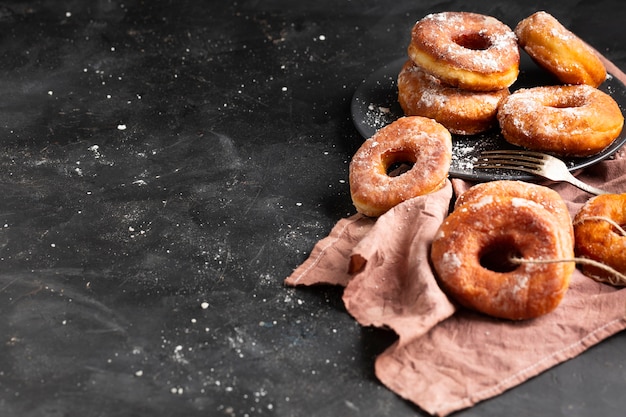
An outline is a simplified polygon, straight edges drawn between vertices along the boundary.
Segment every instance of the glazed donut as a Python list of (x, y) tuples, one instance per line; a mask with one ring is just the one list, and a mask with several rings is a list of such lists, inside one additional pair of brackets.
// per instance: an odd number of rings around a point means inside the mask
[[(572, 220), (567, 206), (560, 194), (548, 187), (537, 184), (522, 181), (510, 180), (497, 180), (489, 182), (480, 183), (473, 186), (459, 196), (454, 204), (454, 209), (458, 210), (462, 205), (473, 204), (483, 199), (489, 196), (495, 196), (527, 199), (539, 204), (556, 218), (562, 235), (561, 240), (563, 244), (573, 250), (574, 246), (574, 234)], [(571, 263), (569, 266), (573, 272), (575, 265)]]
[(513, 84), (519, 74), (519, 50), (514, 32), (506, 25), (493, 17), (467, 12), (443, 12), (425, 16), (413, 26), (408, 51), (409, 57), (426, 72), (453, 86), (465, 89), (481, 91), (491, 91), (506, 88)]
[[(606, 194), (591, 198), (583, 205), (574, 218), (575, 250), (577, 256), (594, 260), (609, 266), (622, 274), (626, 274), (626, 236), (622, 233), (618, 233), (618, 229), (610, 222), (620, 226), (626, 225), (626, 194)], [(611, 273), (603, 269), (590, 265), (582, 264), (584, 274), (604, 280), (611, 277)]]
[(538, 65), (551, 73), (564, 84), (586, 84), (596, 87), (606, 80), (606, 70), (603, 64), (592, 48), (581, 39), (567, 29), (555, 18), (547, 12), (539, 11), (519, 22), (514, 31), (518, 38), (518, 43)]
[(573, 248), (563, 243), (561, 226), (555, 217), (540, 204), (524, 198), (494, 195), (490, 194), (476, 201), (464, 204), (450, 214), (443, 222), (434, 238), (431, 248), (431, 261), (444, 291), (461, 305), (494, 317), (515, 320), (535, 318), (553, 311), (560, 303), (568, 287), (573, 268), (570, 262), (528, 263), (515, 263), (509, 260), (513, 257), (525, 260), (548, 260), (572, 258)]
[(485, 131), (497, 124), (496, 114), (498, 105), (503, 98), (509, 95), (508, 88), (487, 92), (470, 91), (449, 86), (424, 71), (409, 59), (403, 66), (398, 76), (397, 84), (398, 92), (398, 101), (405, 115), (416, 115), (432, 118), (442, 124), (453, 134), (472, 135)]
[[(352, 200), (358, 212), (368, 216), (376, 217), (403, 201), (438, 190), (445, 184), (451, 162), (452, 144), (450, 131), (433, 119), (417, 116), (400, 118), (379, 130), (362, 144), (352, 158), (349, 168), (349, 183)], [(412, 165), (408, 171), (396, 176), (389, 175), (390, 168), (401, 163)]]
[(509, 143), (533, 150), (564, 156), (584, 157), (596, 154), (612, 143), (620, 135), (624, 122), (624, 118), (618, 105), (611, 96), (593, 87), (584, 85), (552, 86), (542, 86), (517, 90), (500, 103), (497, 116), (503, 136)]

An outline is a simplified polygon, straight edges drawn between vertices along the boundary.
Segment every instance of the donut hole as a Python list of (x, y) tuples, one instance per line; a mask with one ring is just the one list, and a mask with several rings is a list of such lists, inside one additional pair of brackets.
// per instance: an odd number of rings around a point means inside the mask
[(492, 45), (491, 40), (484, 34), (477, 32), (472, 32), (470, 33), (463, 33), (456, 36), (453, 40), (456, 44), (464, 48), (472, 50), (485, 50), (489, 49)]
[(480, 265), (484, 268), (494, 272), (503, 273), (512, 272), (520, 266), (519, 263), (512, 262), (512, 259), (522, 257), (521, 253), (513, 241), (509, 239), (498, 239), (493, 241), (482, 249), (479, 256)]
[(387, 175), (391, 177), (397, 177), (407, 172), (412, 169), (417, 159), (413, 153), (402, 150), (394, 150), (385, 153), (382, 158), (384, 168)]

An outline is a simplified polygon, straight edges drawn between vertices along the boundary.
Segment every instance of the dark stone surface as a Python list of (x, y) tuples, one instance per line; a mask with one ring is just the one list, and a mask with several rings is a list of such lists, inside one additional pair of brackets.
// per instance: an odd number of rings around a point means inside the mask
[[(353, 213), (347, 181), (348, 160), (361, 142), (350, 118), (350, 99), (355, 89), (372, 71), (404, 54), (412, 24), (428, 12), (465, 9), (493, 15), (511, 26), (537, 9), (546, 9), (622, 68), (626, 68), (623, 28), (626, 7), (622, 1), (465, 2), (457, 1), (234, 1), (40, 0), (0, 2), (0, 171), (0, 416), (412, 416), (424, 413), (382, 386), (373, 375), (373, 358), (395, 340), (392, 333), (360, 327), (345, 313), (338, 288), (286, 289), (282, 282), (339, 219)], [(620, 334), (505, 394), (458, 414), (466, 416), (618, 416), (625, 407), (624, 335)]]

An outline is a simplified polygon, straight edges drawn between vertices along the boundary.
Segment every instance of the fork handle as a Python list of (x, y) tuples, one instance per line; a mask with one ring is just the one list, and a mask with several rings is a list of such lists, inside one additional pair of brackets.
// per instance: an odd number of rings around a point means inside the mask
[(575, 177), (571, 176), (572, 177), (566, 181), (573, 185), (582, 190), (595, 195), (609, 194), (610, 193), (606, 191), (590, 185), (579, 180)]

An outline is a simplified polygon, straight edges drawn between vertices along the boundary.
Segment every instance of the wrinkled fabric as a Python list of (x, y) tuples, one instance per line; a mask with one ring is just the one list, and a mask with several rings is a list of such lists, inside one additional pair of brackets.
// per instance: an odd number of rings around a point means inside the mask
[[(626, 328), (626, 289), (599, 283), (575, 271), (564, 299), (555, 311), (536, 319), (521, 321), (510, 321), (491, 318), (456, 306), (439, 287), (429, 261), (430, 245), (440, 224), (448, 213), (453, 199), (474, 184), (464, 180), (452, 179), (440, 191), (403, 202), (375, 220), (358, 214), (338, 222), (328, 236), (316, 244), (307, 260), (284, 281), (289, 286), (325, 284), (344, 286), (343, 300), (347, 310), (361, 325), (389, 328), (398, 335), (398, 340), (375, 360), (375, 374), (383, 384), (402, 397), (414, 403), (430, 414), (444, 416), (497, 395), (560, 363), (578, 355), (590, 347)], [(615, 193), (626, 193), (626, 155), (620, 150), (612, 160), (606, 160), (586, 169), (577, 176), (584, 181)], [(558, 192), (565, 201), (572, 217), (591, 196), (566, 183), (546, 184)], [(607, 69), (626, 84), (626, 76), (608, 62)]]

